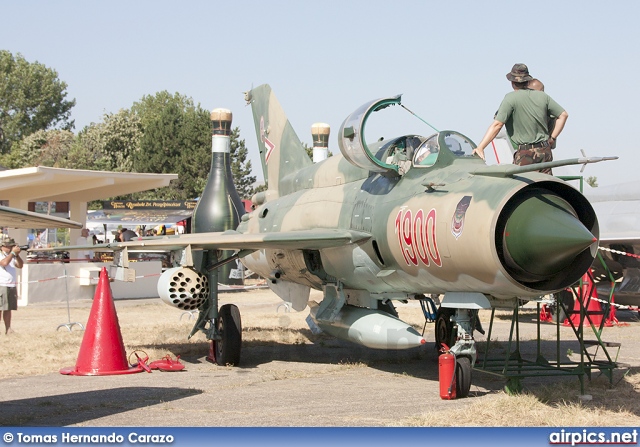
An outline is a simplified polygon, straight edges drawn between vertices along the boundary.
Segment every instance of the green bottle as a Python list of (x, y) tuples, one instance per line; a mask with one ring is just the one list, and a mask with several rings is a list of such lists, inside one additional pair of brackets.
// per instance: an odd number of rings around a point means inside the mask
[[(236, 229), (240, 222), (240, 218), (245, 212), (243, 204), (235, 188), (231, 169), (230, 142), (232, 115), (230, 110), (217, 108), (211, 112), (212, 134), (212, 158), (210, 170), (206, 185), (194, 210), (192, 224), (194, 233), (217, 232)], [(238, 285), (243, 283), (242, 267), (239, 262), (235, 261), (218, 268), (217, 280), (220, 284), (231, 285)], [(217, 253), (204, 253), (201, 271), (206, 272), (206, 267), (215, 262)], [(232, 255), (234, 251), (221, 251), (218, 259), (223, 259)]]

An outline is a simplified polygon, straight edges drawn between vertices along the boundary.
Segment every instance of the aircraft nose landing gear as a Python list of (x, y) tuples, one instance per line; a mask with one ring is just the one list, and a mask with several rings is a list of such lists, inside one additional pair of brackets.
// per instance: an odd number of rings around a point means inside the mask
[(476, 355), (475, 342), (473, 338), (473, 326), (477, 319), (477, 311), (466, 309), (459, 309), (440, 307), (437, 313), (435, 327), (436, 348), (439, 350), (442, 346), (452, 346), (450, 350), (455, 356), (456, 363), (455, 367), (456, 397), (467, 397), (470, 390), (472, 374), (472, 365), (475, 361)]

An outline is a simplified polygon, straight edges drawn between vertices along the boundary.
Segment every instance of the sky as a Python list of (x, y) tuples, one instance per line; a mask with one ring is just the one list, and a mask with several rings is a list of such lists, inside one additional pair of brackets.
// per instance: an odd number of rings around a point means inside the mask
[[(206, 109), (229, 108), (249, 150), (255, 174), (261, 177), (255, 132), (250, 108), (245, 105), (243, 92), (261, 84), (270, 84), (301, 140), (311, 146), (310, 126), (317, 121), (331, 124), (330, 151), (339, 153), (336, 135), (343, 120), (360, 105), (374, 99), (402, 94), (402, 104), (436, 128), (455, 130), (479, 143), (505, 94), (512, 90), (505, 76), (516, 62), (528, 64), (531, 75), (544, 81), (546, 92), (568, 111), (569, 118), (554, 150), (554, 160), (580, 157), (581, 148), (589, 156), (620, 156), (619, 160), (586, 166), (583, 176), (596, 176), (601, 187), (637, 178), (640, 144), (635, 137), (640, 103), (636, 80), (640, 75), (640, 1), (539, 1), (535, 2), (442, 0), (290, 1), (119, 1), (100, 2), (74, 1), (0, 1), (3, 19), (0, 28), (0, 48), (55, 69), (76, 104), (72, 111), (76, 131), (143, 98), (163, 90), (188, 96)], [(378, 136), (391, 137), (410, 133), (429, 136), (433, 129), (397, 106), (383, 111), (389, 115), (376, 121)]]

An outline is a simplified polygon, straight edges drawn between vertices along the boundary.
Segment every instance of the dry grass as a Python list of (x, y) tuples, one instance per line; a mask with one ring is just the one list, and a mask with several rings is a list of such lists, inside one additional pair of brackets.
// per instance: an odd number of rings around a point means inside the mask
[[(531, 387), (521, 395), (511, 397), (502, 391), (482, 391), (473, 384), (471, 395), (477, 397), (463, 401), (465, 405), (453, 405), (445, 411), (436, 411), (408, 420), (397, 421), (400, 426), (621, 426), (640, 425), (640, 402), (636, 394), (640, 389), (640, 374), (634, 369), (623, 378), (622, 372), (616, 372), (616, 386), (612, 389), (604, 376), (588, 382), (586, 391), (593, 399), (586, 401), (578, 397), (580, 390), (578, 380), (568, 380)], [(75, 328), (70, 332), (63, 327), (56, 331), (56, 326), (69, 322), (65, 303), (31, 305), (14, 313), (14, 333), (8, 336), (0, 335), (0, 379), (55, 373), (61, 368), (75, 365), (84, 332)], [(185, 339), (195, 321), (187, 315), (156, 300), (117, 301), (116, 306), (126, 351), (144, 350), (152, 360), (159, 359), (168, 354), (197, 357), (205, 355), (208, 344), (201, 333), (189, 340)], [(233, 294), (221, 294), (221, 301), (238, 303), (243, 319), (243, 340), (255, 346), (272, 343), (287, 345), (328, 344), (328, 338), (312, 336), (305, 322), (307, 312), (289, 313), (273, 310), (281, 302), (269, 292), (259, 291)], [(309, 376), (313, 371), (285, 367), (270, 369), (263, 380), (284, 380)], [(400, 317), (422, 331), (423, 321), (419, 307), (399, 307)], [(71, 302), (70, 319), (85, 324), (90, 314), (90, 302)], [(334, 367), (342, 369), (364, 369), (370, 366), (360, 360), (337, 361)]]
[(402, 422), (402, 426), (486, 426), (488, 420), (491, 426), (507, 427), (538, 426), (564, 427), (571, 426), (637, 426), (640, 422), (640, 404), (631, 389), (637, 389), (640, 383), (640, 373), (628, 377), (614, 389), (610, 388), (608, 381), (598, 379), (590, 383), (588, 391), (592, 399), (584, 401), (578, 396), (580, 391), (577, 381), (561, 382), (551, 385), (541, 386), (534, 391), (528, 391), (516, 396), (511, 396), (502, 391), (497, 393), (487, 400), (479, 400), (462, 409), (452, 409), (448, 411), (428, 413)]
[[(56, 372), (61, 368), (75, 365), (84, 333), (76, 324), (70, 333), (66, 327), (58, 326), (71, 322), (78, 322), (85, 325), (89, 318), (92, 303), (88, 301), (72, 302), (69, 314), (65, 303), (52, 303), (31, 305), (13, 312), (12, 326), (15, 332), (7, 336), (0, 334), (0, 348), (4, 354), (0, 358), (0, 378), (37, 375)], [(166, 355), (199, 356), (205, 355), (209, 346), (202, 333), (198, 333), (188, 341), (187, 337), (196, 320), (187, 313), (166, 305), (159, 299), (147, 300), (119, 300), (115, 302), (117, 314), (126, 351), (128, 356), (134, 351), (144, 351), (151, 360), (160, 359)], [(238, 294), (221, 294), (221, 303), (242, 301), (248, 303), (245, 308), (241, 308), (243, 319), (243, 340), (257, 344), (277, 342), (285, 344), (301, 344), (310, 343), (305, 313), (286, 313), (281, 309), (279, 314), (272, 311), (280, 301), (274, 296), (269, 298), (268, 312), (253, 311), (251, 301), (261, 291)]]
[[(89, 317), (91, 303), (73, 303), (69, 319), (66, 307), (59, 305), (40, 305), (28, 306), (13, 313), (13, 327), (15, 332), (7, 336), (0, 336), (0, 346), (4, 354), (0, 359), (0, 378), (37, 375), (55, 372), (61, 368), (75, 365), (84, 333), (76, 324), (70, 333), (66, 327), (57, 327), (68, 322), (78, 322), (85, 325)], [(135, 304), (118, 302), (116, 307), (127, 354), (138, 349), (146, 351), (152, 359), (158, 359), (169, 353), (174, 354), (172, 347), (179, 345), (182, 353), (191, 345), (202, 341), (186, 341), (186, 336), (192, 324), (186, 321), (175, 323), (180, 314), (159, 301), (146, 301)]]

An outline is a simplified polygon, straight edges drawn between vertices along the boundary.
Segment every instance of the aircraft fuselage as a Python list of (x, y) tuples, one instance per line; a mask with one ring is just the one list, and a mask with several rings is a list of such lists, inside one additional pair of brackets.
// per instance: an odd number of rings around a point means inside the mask
[[(563, 288), (578, 280), (580, 274), (560, 262), (554, 272), (533, 272), (533, 278), (509, 268), (502, 239), (509, 216), (521, 203), (521, 196), (537, 196), (559, 200), (561, 204), (550, 204), (550, 210), (561, 209), (561, 214), (572, 214), (579, 226), (593, 227), (586, 212), (579, 209), (590, 207), (572, 188), (552, 176), (530, 173), (517, 178), (492, 178), (470, 174), (474, 166), (483, 164), (481, 160), (461, 159), (446, 167), (414, 167), (403, 175), (372, 174), (349, 163), (338, 154), (316, 165), (302, 169), (283, 182), (288, 188), (284, 194), (259, 206), (237, 230), (243, 233), (262, 233), (332, 228), (349, 229), (372, 234), (371, 238), (363, 243), (319, 250), (317, 254), (296, 250), (264, 250), (244, 259), (247, 267), (268, 278), (276, 270), (281, 280), (304, 284), (319, 290), (325, 282), (340, 281), (345, 288), (363, 290), (373, 293), (414, 293), (479, 292), (502, 298), (539, 295), (544, 291)], [(541, 238), (540, 244), (553, 244), (553, 236), (542, 231), (523, 229), (520, 238)], [(565, 256), (549, 247), (552, 256)], [(424, 186), (425, 179), (436, 186)]]

